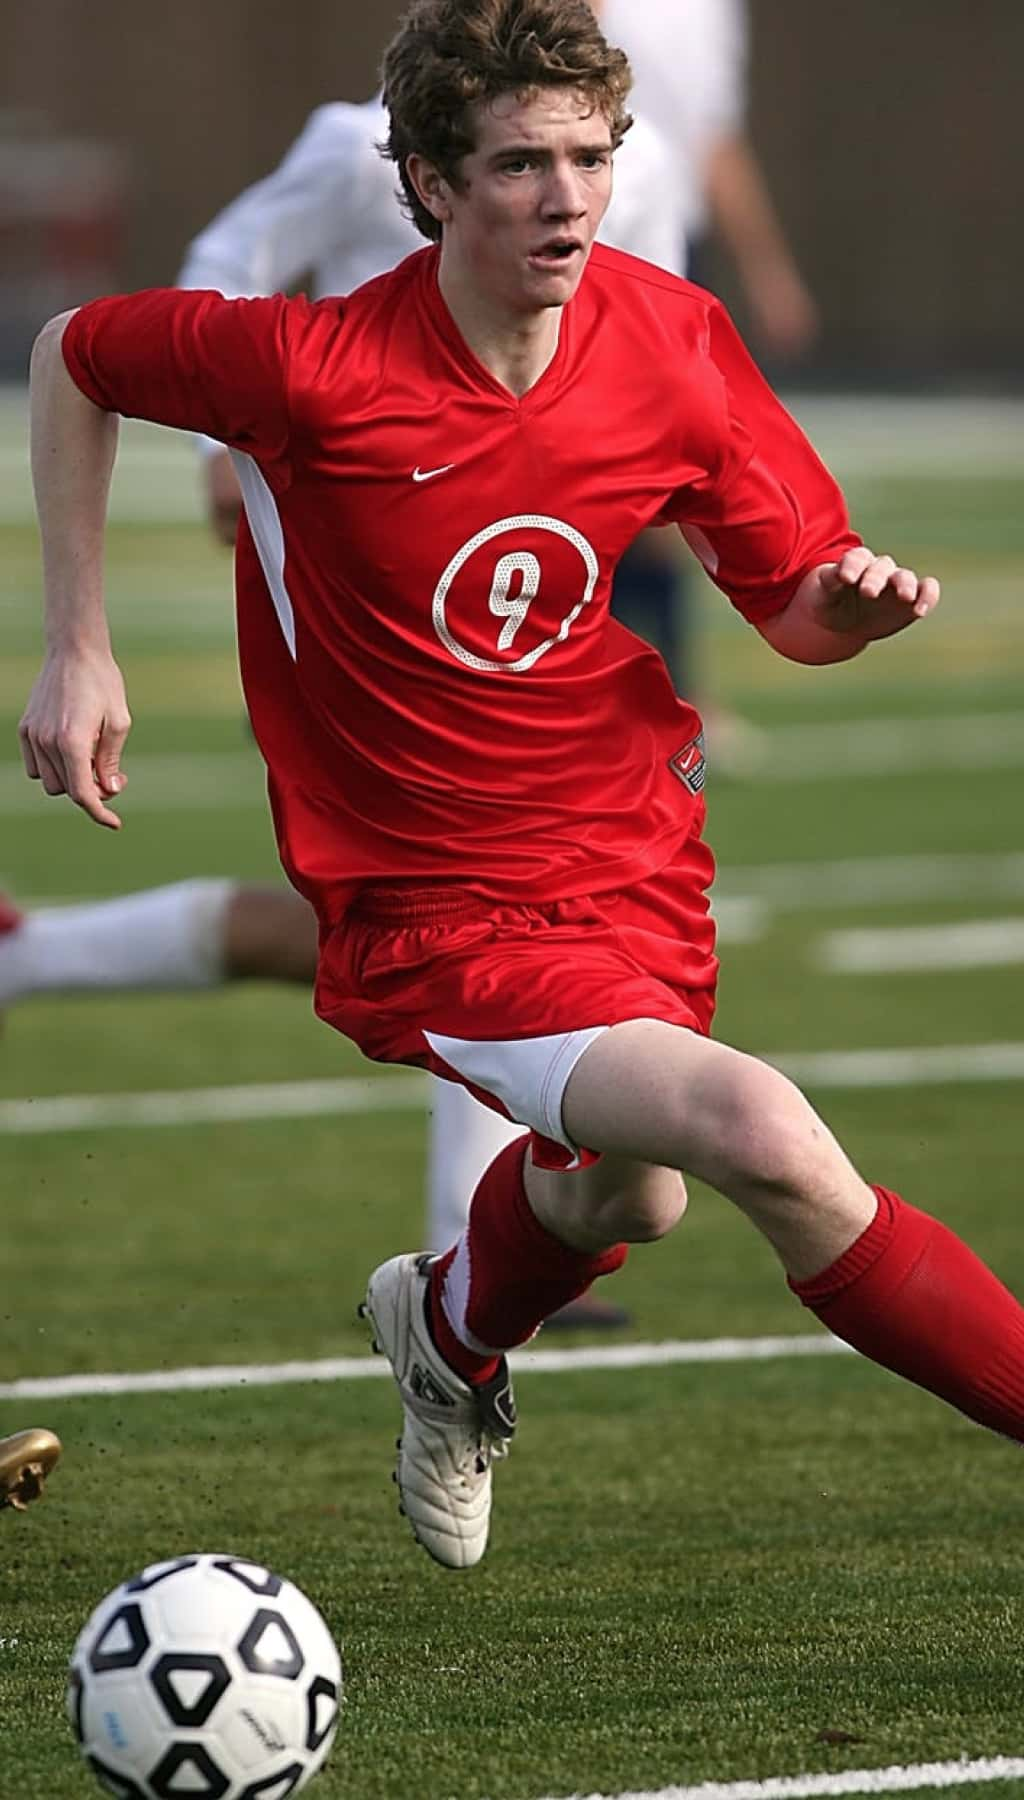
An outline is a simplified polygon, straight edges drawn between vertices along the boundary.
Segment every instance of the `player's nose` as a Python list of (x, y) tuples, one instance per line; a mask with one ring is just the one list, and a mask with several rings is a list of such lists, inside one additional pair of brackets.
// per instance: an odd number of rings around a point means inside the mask
[(570, 164), (554, 164), (549, 172), (542, 196), (542, 207), (546, 217), (572, 219), (582, 217), (588, 209), (584, 185), (577, 170)]

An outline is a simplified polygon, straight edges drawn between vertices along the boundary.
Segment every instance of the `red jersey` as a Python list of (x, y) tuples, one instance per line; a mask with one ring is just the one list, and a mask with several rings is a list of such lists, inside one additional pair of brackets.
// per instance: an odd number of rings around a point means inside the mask
[(627, 887), (666, 864), (701, 818), (698, 715), (676, 697), (660, 657), (608, 616), (609, 589), (618, 558), (645, 525), (677, 523), (729, 600), (752, 622), (780, 612), (807, 571), (856, 544), (838, 487), (757, 371), (720, 304), (703, 289), (600, 245), (562, 317), (557, 352), (541, 379), (521, 398), (504, 388), (467, 348), (438, 290), (438, 250), (427, 248), (346, 298), (225, 300), (215, 293), (161, 290), (91, 302), (64, 332), (64, 358), (77, 385), (101, 407), (218, 437), (235, 451), (246, 503), (236, 567), (242, 677), (257, 739), (267, 762), (281, 856), (294, 882), (333, 921), (362, 883), (453, 883), (492, 898), (551, 901)]

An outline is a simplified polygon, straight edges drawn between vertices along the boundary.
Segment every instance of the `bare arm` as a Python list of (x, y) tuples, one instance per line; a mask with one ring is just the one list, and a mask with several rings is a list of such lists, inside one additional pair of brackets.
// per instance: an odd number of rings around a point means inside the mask
[(897, 566), (891, 556), (877, 556), (865, 546), (847, 550), (839, 561), (821, 565), (806, 574), (784, 611), (758, 625), (761, 635), (781, 654), (794, 661), (818, 665), (850, 660), (870, 643), (902, 631), (934, 610), (940, 598), (939, 582), (933, 577), (919, 577), (914, 570)]
[(782, 357), (798, 357), (810, 348), (819, 330), (818, 310), (792, 256), (757, 160), (747, 138), (739, 130), (720, 137), (710, 149), (705, 166), (705, 192), (713, 225), (736, 265), (761, 339), (768, 349)]
[(94, 405), (76, 386), (65, 367), (60, 344), (71, 312), (51, 320), (34, 344), (31, 367), (31, 460), (43, 558), (45, 657), (18, 730), (26, 772), (50, 795), (67, 794), (99, 824), (118, 830), (122, 821), (103, 802), (124, 787), (119, 758), (130, 724), (121, 675), (112, 656), (103, 595), (104, 534), (108, 496), (118, 437), (118, 417)]

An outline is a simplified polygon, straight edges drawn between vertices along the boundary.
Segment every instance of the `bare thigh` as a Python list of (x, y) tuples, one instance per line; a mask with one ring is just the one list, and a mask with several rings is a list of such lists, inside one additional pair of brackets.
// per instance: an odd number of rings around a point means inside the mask
[[(757, 1059), (680, 1027), (651, 1020), (616, 1025), (596, 1040), (581, 1057), (567, 1083), (562, 1109), (567, 1135), (610, 1159), (605, 1179), (615, 1186), (623, 1163), (680, 1171), (699, 1178), (736, 1203), (772, 1243), (788, 1272), (799, 1280), (814, 1275), (846, 1250), (875, 1215), (876, 1198), (803, 1094), (778, 1071)], [(589, 1198), (593, 1217), (601, 1216), (600, 1162), (580, 1195), (582, 1207)]]

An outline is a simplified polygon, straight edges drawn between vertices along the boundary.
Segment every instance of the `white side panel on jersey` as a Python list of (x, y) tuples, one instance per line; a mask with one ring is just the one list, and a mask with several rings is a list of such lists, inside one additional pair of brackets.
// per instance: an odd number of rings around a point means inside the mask
[(265, 579), (276, 611), (282, 632), (293, 660), (296, 656), (296, 640), (294, 610), (285, 582), (285, 548), (283, 532), (274, 496), (256, 463), (248, 454), (232, 450), (231, 455), (241, 486), (244, 506)]
[(598, 1026), (569, 1032), (511, 1041), (465, 1040), (424, 1030), (424, 1036), (436, 1055), (466, 1079), (500, 1100), (512, 1118), (575, 1152), (579, 1148), (566, 1136), (562, 1118), (562, 1102), (567, 1081), (584, 1051), (610, 1027)]
[(680, 527), (683, 537), (710, 576), (715, 577), (719, 566), (719, 556), (710, 540), (700, 527), (693, 524), (684, 523)]

